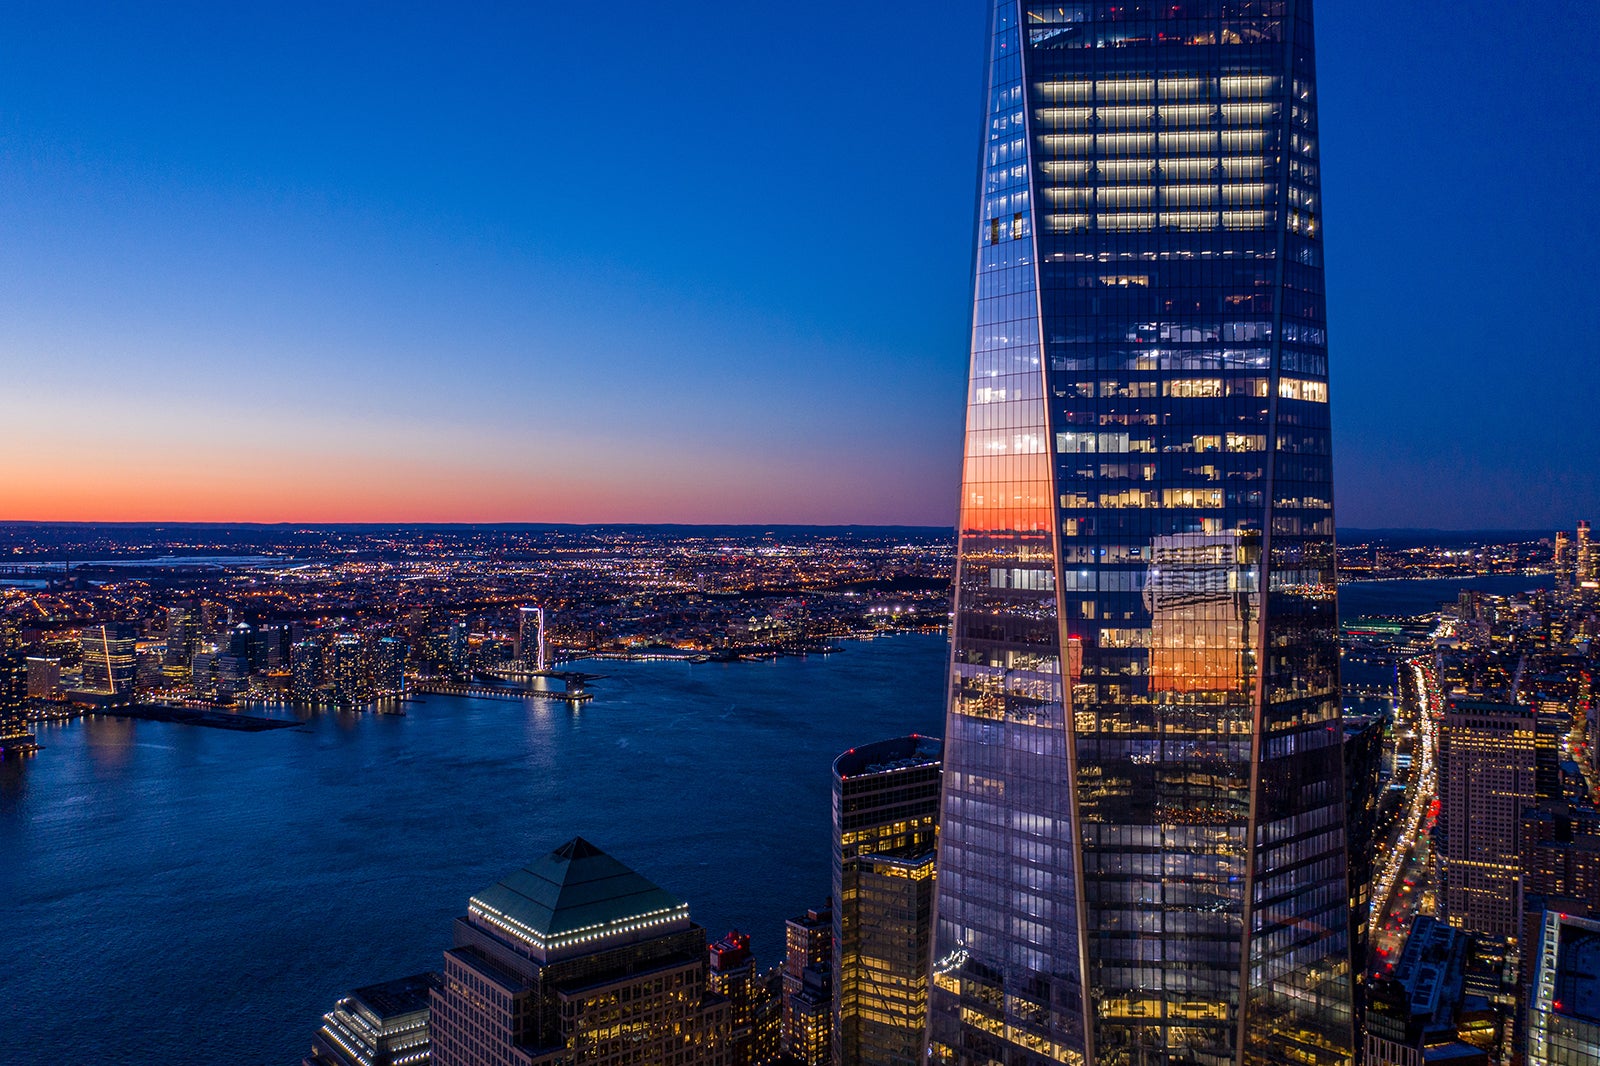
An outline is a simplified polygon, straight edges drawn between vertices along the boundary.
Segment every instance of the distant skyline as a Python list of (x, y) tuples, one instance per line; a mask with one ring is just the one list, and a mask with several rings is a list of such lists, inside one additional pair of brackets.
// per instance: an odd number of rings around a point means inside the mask
[[(426, 7), (16, 4), (0, 13), (0, 357), (0, 521), (437, 522), (639, 522), (953, 525), (958, 488), (984, 4), (949, 3), (940, 18), (840, 3), (751, 11), (627, 2), (605, 6)], [(1562, 528), (1600, 509), (1600, 464), (1594, 460), (1600, 349), (1587, 327), (1600, 308), (1588, 263), (1600, 229), (1590, 205), (1599, 47), (1577, 3), (1516, 10), (1457, 4), (1450, 12), (1358, 3), (1320, 6), (1318, 30), (1338, 525), (1347, 528)]]

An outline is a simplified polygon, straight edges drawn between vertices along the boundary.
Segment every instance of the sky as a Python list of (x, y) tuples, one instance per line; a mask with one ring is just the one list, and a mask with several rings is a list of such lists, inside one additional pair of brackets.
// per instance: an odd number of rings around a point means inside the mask
[[(985, 3), (718, 5), (617, 0), (609, 4), (83, 4), (16, 0), (0, 8), (0, 520), (752, 522), (954, 524), (970, 308), (971, 242)], [(1557, 528), (1600, 513), (1596, 158), (1600, 37), (1591, 5), (1380, 5), (1349, 0), (1317, 10), (1338, 521), (1344, 527)]]

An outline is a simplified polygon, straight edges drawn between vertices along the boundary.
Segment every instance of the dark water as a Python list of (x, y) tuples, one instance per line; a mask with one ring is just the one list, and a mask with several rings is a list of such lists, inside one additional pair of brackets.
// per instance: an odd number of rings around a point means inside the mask
[(690, 901), (693, 916), (715, 934), (736, 926), (750, 933), (763, 964), (781, 955), (782, 920), (827, 896), (830, 760), (848, 746), (913, 731), (939, 733), (947, 645), (941, 636), (906, 636), (852, 645), (836, 656), (758, 664), (604, 663), (594, 702), (576, 713), (560, 705), (431, 697), (402, 717), (325, 715), (299, 729), (250, 734), (158, 723), (92, 719), (44, 729), (40, 756), (0, 766), (0, 1055), (2, 1063), (290, 1064), (304, 1054), (321, 1013), (346, 989), (439, 966), (452, 919), (473, 892), (578, 833)]
[(1411, 615), (1434, 611), (1443, 603), (1454, 603), (1460, 591), (1472, 590), (1499, 595), (1511, 595), (1535, 589), (1550, 589), (1555, 585), (1553, 576), (1491, 575), (1459, 579), (1450, 578), (1384, 581), (1341, 582), (1338, 587), (1340, 617), (1345, 620), (1370, 615)]

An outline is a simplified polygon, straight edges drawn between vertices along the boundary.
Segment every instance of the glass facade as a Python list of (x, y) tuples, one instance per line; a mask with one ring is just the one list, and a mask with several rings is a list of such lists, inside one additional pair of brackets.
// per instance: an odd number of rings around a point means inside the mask
[(1326, 351), (1311, 3), (1277, 0), (1147, 4), (994, 2), (991, 26), (975, 264), (974, 311), (929, 1033), (934, 1059), (952, 1063), (1349, 1063), (1353, 1041)]
[(837, 1066), (920, 1066), (923, 1058), (940, 784), (942, 743), (934, 738), (910, 735), (853, 748), (836, 758), (833, 768), (833, 1063)]

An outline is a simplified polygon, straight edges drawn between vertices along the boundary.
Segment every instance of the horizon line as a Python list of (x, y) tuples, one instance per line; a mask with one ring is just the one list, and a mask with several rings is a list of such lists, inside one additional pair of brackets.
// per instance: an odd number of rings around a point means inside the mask
[[(854, 522), (643, 521), (612, 521), (574, 522), (513, 520), (501, 521), (362, 520), (350, 521), (291, 521), (163, 520), (0, 519), (0, 527), (75, 527), (253, 529), (280, 530), (305, 529), (384, 529), (403, 528), (527, 530), (586, 529), (831, 529), (854, 530), (868, 529), (958, 532), (958, 526), (910, 522), (890, 523)], [(1355, 533), (1438, 533), (1551, 534), (1544, 527), (1336, 526), (1336, 531)]]

